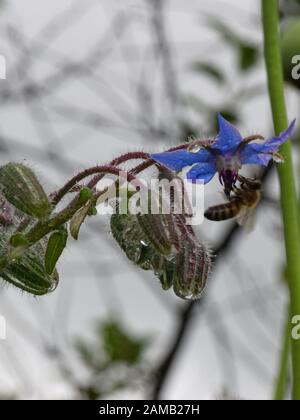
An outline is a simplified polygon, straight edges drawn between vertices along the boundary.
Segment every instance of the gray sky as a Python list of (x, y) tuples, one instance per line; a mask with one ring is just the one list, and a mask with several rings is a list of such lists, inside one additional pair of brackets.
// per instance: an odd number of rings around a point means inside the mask
[[(181, 112), (195, 124), (201, 134), (207, 134), (208, 123), (194, 111), (182, 111), (181, 105), (167, 104), (162, 67), (152, 49), (151, 7), (149, 2), (141, 0), (87, 1), (54, 0), (50, 2), (10, 0), (1, 14), (1, 34), (0, 51), (7, 59), (7, 79), (0, 82), (0, 90), (12, 85), (16, 91), (27, 81), (48, 81), (47, 92), (31, 103), (21, 96), (17, 100), (0, 105), (0, 133), (7, 150), (0, 154), (1, 162), (25, 159), (40, 175), (48, 189), (55, 188), (80, 169), (107, 161), (129, 150), (160, 150), (180, 140), (172, 137), (172, 125)], [(94, 320), (114, 313), (119, 314), (127, 327), (142, 335), (149, 334), (155, 337), (149, 356), (153, 360), (157, 360), (167, 348), (173, 332), (176, 309), (182, 302), (171, 293), (162, 291), (152, 274), (141, 272), (127, 261), (112, 240), (107, 220), (100, 217), (84, 226), (79, 243), (71, 242), (59, 265), (60, 283), (54, 294), (36, 299), (4, 285), (0, 291), (0, 312), (7, 319), (7, 341), (0, 341), (0, 390), (16, 392), (26, 398), (46, 398), (68, 396), (70, 391), (58, 373), (56, 362), (45, 354), (44, 342), (53, 343), (69, 358), (69, 343), (77, 336), (90, 337)], [(165, 398), (212, 399), (225, 387), (244, 398), (269, 398), (272, 388), (272, 381), (276, 368), (286, 292), (280, 282), (283, 254), (279, 214), (268, 207), (258, 216), (257, 229), (249, 235), (243, 233), (230, 255), (218, 267), (212, 283), (207, 286), (206, 310), (195, 317), (186, 342), (165, 390)], [(259, 1), (247, 0), (182, 1), (168, 0), (165, 9), (167, 34), (171, 43), (177, 92), (182, 96), (197, 94), (204, 102), (216, 106), (234, 92), (238, 94), (244, 82), (249, 86), (265, 86), (263, 62), (242, 81), (237, 81), (234, 52), (207, 25), (207, 15), (221, 18), (244, 39), (261, 42)], [(257, 131), (267, 136), (273, 135), (268, 98), (264, 92), (253, 100), (250, 96), (243, 101), (240, 129), (246, 135)], [(190, 71), (190, 62), (204, 55), (208, 61), (216, 63), (229, 80), (226, 87), (221, 89)], [(148, 116), (159, 124), (162, 120), (170, 135), (151, 143), (151, 132), (146, 130), (147, 116), (142, 113), (137, 100), (139, 83), (145, 83), (152, 95)], [(84, 70), (76, 76), (61, 79), (60, 70), (66, 60), (81, 64)], [(293, 92), (288, 91), (287, 101), (290, 120), (299, 114), (299, 101)], [(200, 230), (206, 240), (213, 241), (221, 227), (204, 224)], [(217, 200), (219, 186), (216, 182), (211, 185), (207, 195), (208, 203)], [(227, 329), (232, 345), (224, 348), (218, 339)], [(121, 393), (122, 398), (141, 397), (140, 393)], [(276, 194), (277, 186), (275, 176), (269, 189)], [(256, 371), (246, 367), (253, 357)], [(25, 61), (15, 73), (15, 65), (21, 59)], [(94, 117), (94, 124), (88, 124), (88, 117)], [(30, 69), (24, 75), (24, 67)]]

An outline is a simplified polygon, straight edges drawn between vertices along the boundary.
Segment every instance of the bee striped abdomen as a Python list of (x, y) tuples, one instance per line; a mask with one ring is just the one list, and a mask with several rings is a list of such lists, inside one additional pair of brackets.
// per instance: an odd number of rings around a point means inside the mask
[(210, 207), (205, 211), (204, 215), (208, 220), (217, 221), (222, 221), (227, 220), (233, 218), (237, 216), (240, 210), (241, 206), (240, 200), (236, 199), (235, 199), (230, 202)]
[(238, 179), (240, 183), (240, 187), (234, 187), (232, 195), (229, 198), (229, 202), (222, 204), (210, 207), (205, 211), (204, 216), (211, 221), (221, 221), (236, 218), (239, 225), (244, 225), (249, 222), (254, 210), (258, 204), (261, 198), (262, 188), (261, 182), (256, 179), (248, 179), (239, 175)]

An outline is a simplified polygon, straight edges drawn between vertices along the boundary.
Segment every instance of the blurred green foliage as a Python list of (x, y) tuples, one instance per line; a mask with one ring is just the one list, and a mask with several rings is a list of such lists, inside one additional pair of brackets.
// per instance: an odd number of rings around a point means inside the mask
[(142, 387), (148, 379), (151, 372), (147, 362), (145, 354), (150, 342), (149, 338), (144, 337), (140, 338), (130, 333), (115, 319), (111, 319), (97, 324), (95, 331), (95, 338), (93, 342), (88, 342), (80, 339), (76, 342), (75, 347), (80, 359), (88, 373), (88, 379), (85, 383), (77, 386), (77, 390), (81, 399), (101, 399), (117, 391)]
[(239, 54), (239, 64), (240, 70), (245, 71), (252, 68), (256, 63), (258, 59), (259, 55), (259, 51), (257, 47), (255, 45), (242, 42), (240, 42), (238, 46)]
[(148, 340), (144, 339), (138, 339), (124, 331), (120, 325), (115, 321), (108, 321), (107, 323), (101, 324), (99, 330), (99, 334), (103, 341), (103, 348), (108, 359), (112, 362), (122, 362), (127, 363), (131, 365), (140, 362), (147, 344)]

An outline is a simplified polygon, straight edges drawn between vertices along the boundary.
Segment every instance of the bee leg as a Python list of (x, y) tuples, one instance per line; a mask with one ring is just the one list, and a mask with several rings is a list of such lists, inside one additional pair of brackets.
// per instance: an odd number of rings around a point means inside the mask
[(260, 180), (256, 178), (252, 178), (252, 179), (247, 180), (247, 185), (249, 189), (253, 190), (257, 190), (261, 188), (261, 184), (262, 185)]
[(247, 180), (247, 178), (239, 174), (237, 179), (239, 179), (237, 180), (241, 183), (245, 183)]

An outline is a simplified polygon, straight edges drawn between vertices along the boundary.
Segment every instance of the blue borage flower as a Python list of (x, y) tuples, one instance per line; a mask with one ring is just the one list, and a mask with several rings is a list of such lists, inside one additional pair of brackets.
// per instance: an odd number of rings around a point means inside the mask
[[(280, 147), (290, 136), (294, 128), (296, 119), (290, 125), (287, 130), (283, 132), (277, 137), (273, 137), (265, 141), (261, 135), (256, 135), (243, 138), (237, 128), (223, 118), (221, 114), (218, 114), (219, 132), (217, 136), (214, 140), (195, 140), (188, 146), (186, 150), (182, 149), (150, 155), (152, 159), (157, 162), (176, 172), (180, 171), (188, 166), (192, 166), (187, 173), (187, 177), (189, 181), (203, 180), (204, 183), (208, 183), (218, 171), (220, 182), (224, 187), (225, 193), (229, 196), (231, 191), (237, 180), (239, 170), (245, 164), (250, 164), (267, 166), (271, 159), (281, 163), (284, 159), (277, 153)], [(260, 142), (254, 142), (254, 140), (260, 140)]]

